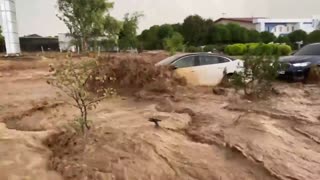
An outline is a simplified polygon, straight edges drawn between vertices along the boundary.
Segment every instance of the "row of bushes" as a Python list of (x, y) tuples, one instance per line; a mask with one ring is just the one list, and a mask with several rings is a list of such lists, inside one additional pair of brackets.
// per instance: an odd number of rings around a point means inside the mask
[(223, 52), (226, 46), (227, 45), (219, 44), (221, 45), (217, 44), (219, 45), (207, 45), (203, 47), (201, 47), (189, 46), (185, 48), (185, 52), (212, 52), (214, 51)]
[(271, 44), (253, 43), (249, 43), (247, 44), (237, 44), (229, 45), (225, 47), (224, 52), (225, 53), (232, 56), (245, 55), (243, 54), (260, 55), (273, 55), (286, 56), (291, 54), (292, 52), (292, 50), (290, 46), (283, 44)]

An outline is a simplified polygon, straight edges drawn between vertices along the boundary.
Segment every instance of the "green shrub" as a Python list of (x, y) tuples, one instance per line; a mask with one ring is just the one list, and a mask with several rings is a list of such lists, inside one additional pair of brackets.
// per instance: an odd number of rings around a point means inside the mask
[(225, 48), (225, 53), (228, 53), (226, 54), (234, 56), (239, 55), (244, 55), (247, 51), (247, 45), (245, 44), (232, 44), (234, 45), (230, 45)]
[(184, 43), (183, 45), (184, 40), (183, 36), (179, 33), (175, 32), (170, 38), (165, 38), (164, 41), (164, 46), (166, 50), (170, 52), (171, 55), (174, 55), (177, 51), (181, 51), (184, 47)]
[(272, 55), (274, 52), (274, 48), (273, 44), (263, 44), (262, 43), (261, 48), (260, 54), (261, 53), (260, 55)]
[(204, 47), (203, 51), (206, 52), (214, 52), (212, 51), (217, 50), (215, 45), (208, 45)]
[[(244, 63), (244, 71), (234, 74), (231, 78), (231, 86), (237, 90), (243, 90), (247, 98), (264, 98), (271, 93), (273, 88), (272, 83), (276, 78), (280, 69), (280, 64), (278, 60), (277, 56), (264, 56), (266, 55), (259, 56), (253, 55), (243, 57)], [(271, 46), (260, 46), (263, 50), (265, 47), (266, 51), (269, 51)]]
[(224, 49), (224, 53), (228, 55), (230, 55), (230, 45), (227, 45)]
[(224, 50), (226, 46), (225, 44), (221, 44), (219, 45), (215, 45), (215, 49), (219, 52), (224, 52)]
[(292, 48), (288, 45), (280, 44), (278, 47), (278, 49), (279, 55), (283, 56), (287, 56), (291, 54), (292, 52)]
[(185, 51), (188, 52), (192, 53), (193, 52), (202, 52), (203, 51), (201, 47), (189, 46), (188, 46)]
[(292, 51), (291, 47), (287, 45), (283, 44), (273, 44), (253, 43), (249, 43), (247, 44), (238, 44), (228, 45), (225, 49), (225, 53), (229, 55), (242, 55), (246, 54), (258, 56), (264, 55), (265, 56), (275, 55), (278, 56), (284, 56), (289, 55)]
[(247, 46), (247, 52), (250, 54), (255, 55), (256, 53), (256, 51), (257, 47), (261, 44), (257, 43), (248, 43)]

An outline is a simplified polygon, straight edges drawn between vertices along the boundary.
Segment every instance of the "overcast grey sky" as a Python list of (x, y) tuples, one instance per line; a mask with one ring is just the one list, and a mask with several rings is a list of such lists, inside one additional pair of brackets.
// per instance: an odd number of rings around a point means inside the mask
[[(226, 17), (248, 17), (255, 16), (261, 17), (294, 18), (308, 18), (314, 15), (320, 15), (320, 0), (114, 0), (115, 4), (111, 14), (118, 18), (122, 18), (126, 12), (142, 11), (146, 16), (140, 21), (140, 30), (144, 29), (156, 24), (171, 23), (182, 22), (185, 17), (191, 14), (198, 14), (206, 18), (218, 19), (224, 12)], [(18, 24), (20, 35), (25, 35), (34, 33), (46, 36), (51, 35), (55, 35), (58, 33), (67, 31), (63, 23), (56, 16), (56, 0), (16, 0)]]

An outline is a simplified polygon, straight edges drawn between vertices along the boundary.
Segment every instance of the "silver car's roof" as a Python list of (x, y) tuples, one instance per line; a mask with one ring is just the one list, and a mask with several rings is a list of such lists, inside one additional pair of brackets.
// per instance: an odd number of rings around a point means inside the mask
[(177, 54), (173, 56), (171, 56), (157, 63), (156, 66), (169, 65), (174, 61), (182, 57), (192, 55), (218, 55), (224, 57), (226, 57), (232, 60), (235, 60), (232, 58), (228, 57), (224, 55), (211, 53), (200, 52), (198, 53), (183, 53)]
[(182, 54), (177, 54), (173, 56), (171, 56), (161, 61), (156, 64), (157, 66), (162, 65), (168, 65), (170, 64), (177, 59), (178, 59), (184, 56), (195, 54), (196, 53), (180, 53)]

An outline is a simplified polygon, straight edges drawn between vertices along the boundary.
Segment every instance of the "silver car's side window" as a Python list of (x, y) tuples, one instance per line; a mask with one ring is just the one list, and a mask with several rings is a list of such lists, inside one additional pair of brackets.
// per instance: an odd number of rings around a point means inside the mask
[(184, 57), (176, 61), (171, 65), (173, 65), (177, 68), (183, 68), (195, 66), (195, 58), (196, 60), (195, 56), (186, 56), (188, 57)]
[(219, 59), (219, 63), (225, 63), (230, 62), (232, 61), (224, 57), (218, 57)]
[(219, 57), (215, 56), (209, 56), (203, 55), (205, 56), (200, 56), (200, 65), (207, 65), (218, 64), (219, 62)]

